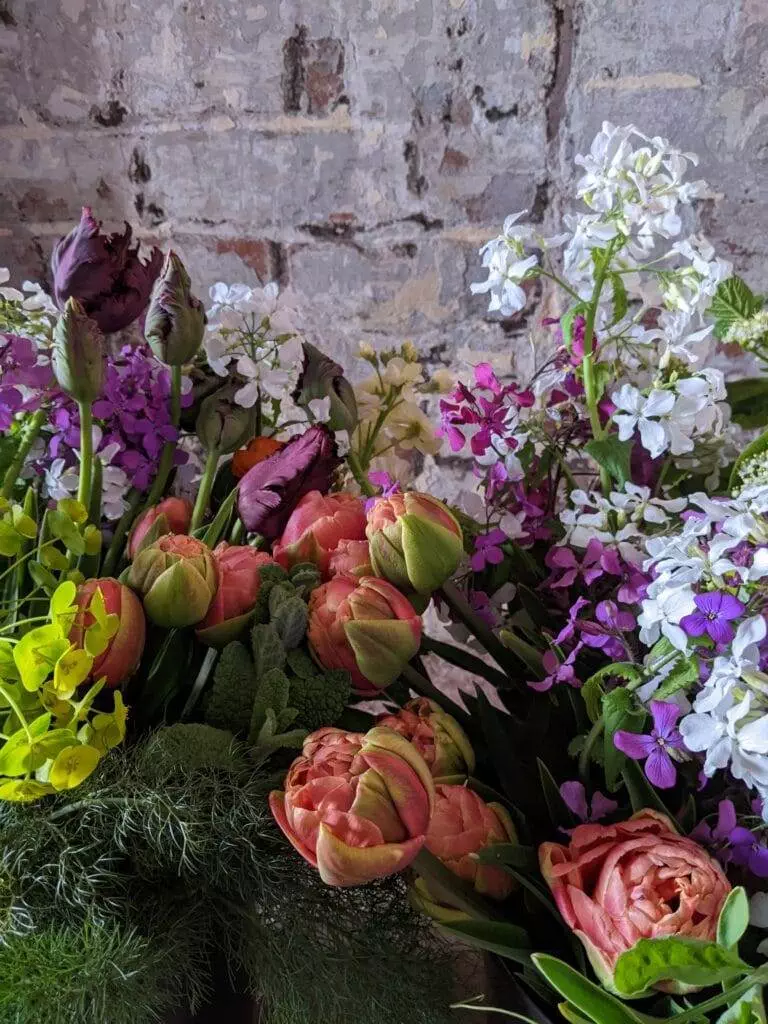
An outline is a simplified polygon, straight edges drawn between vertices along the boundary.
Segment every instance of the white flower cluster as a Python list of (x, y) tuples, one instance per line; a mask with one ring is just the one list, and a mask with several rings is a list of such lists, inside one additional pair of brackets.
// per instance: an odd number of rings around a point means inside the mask
[(648, 533), (668, 530), (687, 503), (686, 498), (664, 499), (653, 497), (650, 488), (627, 481), (623, 491), (612, 491), (608, 498), (595, 491), (573, 490), (570, 494), (571, 506), (561, 510), (560, 519), (566, 530), (563, 542), (575, 548), (586, 549), (591, 539), (596, 539), (606, 546), (615, 547), (627, 562), (638, 565), (643, 562), (645, 555), (641, 546), (642, 540)]
[(729, 643), (721, 644), (708, 675), (693, 700), (692, 712), (681, 721), (680, 730), (688, 750), (705, 753), (704, 772), (709, 776), (726, 767), (749, 787), (755, 787), (768, 803), (768, 676), (760, 670), (767, 630), (764, 615), (748, 613), (760, 607), (768, 589), (768, 486), (749, 488), (732, 500), (713, 500), (703, 493), (690, 496), (689, 515), (675, 535), (651, 538), (645, 543), (650, 556), (643, 568), (656, 574), (642, 603), (640, 640), (650, 646), (662, 635), (685, 656), (689, 656), (691, 640), (681, 622), (696, 610), (695, 595), (728, 595), (739, 599), (745, 610)]

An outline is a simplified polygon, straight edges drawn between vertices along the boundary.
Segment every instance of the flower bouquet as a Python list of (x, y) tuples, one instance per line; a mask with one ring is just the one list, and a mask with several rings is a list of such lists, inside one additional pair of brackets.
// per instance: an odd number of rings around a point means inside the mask
[[(583, 158), (575, 196), (583, 206), (553, 238), (513, 216), (481, 251), (491, 310), (509, 318), (525, 307), (531, 281), (550, 288), (551, 314), (538, 329), (534, 377), (519, 382), (504, 359), (429, 373), (411, 343), (387, 352), (361, 345), (362, 381), (321, 352), (273, 288), (215, 285), (205, 311), (177, 254), (140, 256), (130, 234), (105, 235), (89, 211), (53, 252), (54, 300), (32, 285), (0, 291), (2, 517), (0, 521), (0, 1020), (142, 1022), (203, 1005), (220, 979), (253, 997), (262, 1024), (361, 1019), (370, 1024), (447, 1021), (480, 1009), (525, 1020), (604, 1024), (764, 1023), (768, 913), (768, 626), (768, 431), (768, 321), (762, 302), (691, 226), (707, 184), (685, 178), (696, 158), (630, 127), (604, 126)], [(444, 444), (464, 458), (477, 486), (458, 494), (419, 491), (415, 470)], [(505, 964), (507, 985), (493, 1000), (479, 968), (458, 989), (456, 952), (472, 947)]]

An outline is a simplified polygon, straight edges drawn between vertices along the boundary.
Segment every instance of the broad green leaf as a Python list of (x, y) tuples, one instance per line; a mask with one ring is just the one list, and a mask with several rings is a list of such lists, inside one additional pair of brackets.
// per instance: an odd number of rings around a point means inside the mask
[(529, 670), (539, 678), (543, 679), (546, 673), (543, 667), (543, 657), (541, 652), (521, 638), (511, 630), (503, 628), (500, 632), (500, 637), (504, 645), (516, 654)]
[(618, 993), (626, 997), (636, 997), (643, 994), (659, 982), (673, 980), (687, 985), (706, 986), (730, 981), (748, 974), (751, 969), (736, 953), (716, 943), (676, 937), (641, 939), (631, 949), (620, 955), (614, 968), (613, 983)]
[(764, 427), (768, 424), (768, 378), (760, 377), (737, 380), (726, 383), (727, 400), (731, 408), (731, 417), (734, 422), (746, 429), (753, 429)]
[(584, 1024), (590, 1019), (580, 1014), (569, 1002), (563, 1002), (558, 1004), (558, 1008), (562, 1016), (571, 1024)]
[(69, 648), (69, 644), (57, 625), (50, 624), (36, 628), (25, 634), (14, 648), (14, 660), (25, 689), (32, 692), (38, 689), (51, 674), (58, 659)]
[(617, 688), (604, 695), (602, 702), (602, 708), (604, 720), (604, 769), (607, 788), (614, 792), (619, 782), (622, 766), (626, 760), (625, 755), (614, 745), (614, 736), (616, 732), (622, 730), (636, 733), (641, 731), (646, 718), (646, 713), (638, 708), (631, 692), (623, 688)]
[(582, 697), (585, 703), (590, 720), (594, 723), (600, 715), (602, 698), (604, 694), (603, 687), (603, 681), (612, 678), (619, 678), (627, 682), (639, 682), (642, 678), (642, 670), (632, 662), (618, 662), (605, 665), (586, 680), (580, 691)]
[(541, 759), (537, 758), (537, 765), (543, 794), (551, 822), (554, 827), (575, 827), (577, 821), (561, 795), (557, 783), (546, 765)]
[(578, 1011), (597, 1024), (636, 1024), (645, 1018), (593, 983), (565, 962), (547, 954), (535, 953), (532, 957), (533, 962), (552, 987)]
[(632, 441), (620, 441), (617, 434), (612, 434), (600, 439), (593, 439), (583, 447), (599, 466), (607, 471), (610, 476), (622, 487), (630, 477), (630, 460), (632, 448)]
[(469, 944), (523, 964), (529, 964), (531, 947), (530, 939), (525, 929), (510, 923), (478, 920), (468, 920), (466, 921), (440, 925), (440, 930), (448, 934), (461, 938)]
[(726, 1009), (714, 1024), (766, 1024), (766, 1014), (762, 986), (756, 985), (750, 988), (731, 1006)]
[(647, 779), (639, 765), (631, 759), (625, 758), (621, 773), (630, 801), (633, 811), (637, 812), (645, 808), (655, 809), (669, 818), (674, 825), (674, 819), (654, 788)]
[(503, 867), (511, 867), (521, 870), (538, 870), (538, 856), (534, 847), (510, 843), (499, 843), (487, 846), (478, 851), (474, 856), (481, 863), (497, 865)]
[(762, 300), (755, 295), (743, 279), (735, 275), (720, 283), (717, 288), (708, 312), (715, 321), (715, 336), (721, 340), (727, 333), (729, 328), (736, 322), (750, 318), (762, 309)]
[(729, 950), (735, 949), (747, 928), (749, 923), (749, 902), (744, 888), (739, 886), (731, 890), (721, 909), (717, 925), (717, 943)]
[(298, 647), (305, 635), (308, 622), (308, 605), (299, 597), (295, 597), (282, 603), (271, 616), (271, 624), (278, 634), (286, 650)]
[(30, 779), (25, 780), (9, 780), (0, 784), (0, 800), (25, 803), (34, 801), (54, 792), (53, 786)]

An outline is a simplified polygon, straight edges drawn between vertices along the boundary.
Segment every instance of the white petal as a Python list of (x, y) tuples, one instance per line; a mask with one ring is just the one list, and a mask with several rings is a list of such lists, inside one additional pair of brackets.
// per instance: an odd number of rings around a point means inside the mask
[(665, 450), (668, 445), (667, 434), (665, 428), (658, 422), (642, 418), (639, 421), (639, 429), (642, 444), (653, 458), (657, 458)]

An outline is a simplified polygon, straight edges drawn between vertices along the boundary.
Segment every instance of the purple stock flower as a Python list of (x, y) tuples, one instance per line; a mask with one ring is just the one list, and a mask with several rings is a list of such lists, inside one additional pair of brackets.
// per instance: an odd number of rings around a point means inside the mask
[(161, 269), (163, 257), (159, 249), (153, 248), (146, 263), (138, 255), (139, 246), (131, 247), (132, 230), (127, 223), (125, 233), (103, 234), (89, 207), (83, 207), (79, 224), (55, 245), (51, 261), (56, 303), (62, 310), (70, 297), (78, 298), (88, 316), (95, 320), (104, 333), (114, 332), (129, 326), (147, 307), (153, 285)]
[(616, 747), (633, 760), (645, 760), (645, 774), (656, 788), (667, 789), (675, 785), (677, 772), (669, 752), (683, 747), (682, 737), (675, 725), (682, 711), (676, 704), (660, 701), (650, 701), (650, 708), (653, 720), (653, 727), (650, 735), (640, 735), (623, 730), (617, 731), (614, 736), (614, 743)]
[(247, 530), (259, 533), (268, 540), (275, 540), (282, 532), (286, 522), (298, 501), (309, 491), (318, 490), (325, 494), (329, 490), (333, 474), (340, 463), (334, 436), (324, 425), (318, 424), (289, 440), (281, 450), (249, 469), (240, 482), (238, 490), (238, 512)]
[(719, 802), (717, 823), (713, 828), (701, 821), (691, 833), (692, 838), (714, 849), (717, 857), (724, 864), (732, 863), (745, 868), (752, 874), (760, 878), (768, 878), (768, 847), (761, 843), (752, 831), (738, 824), (735, 807), (731, 800), (726, 799)]
[(597, 822), (618, 808), (618, 803), (598, 791), (594, 792), (590, 804), (588, 804), (584, 785), (579, 780), (565, 781), (559, 788), (561, 796), (571, 812), (582, 822)]
[(681, 619), (680, 625), (689, 636), (696, 637), (707, 635), (716, 644), (729, 643), (734, 637), (734, 630), (731, 622), (739, 618), (744, 613), (745, 605), (732, 595), (721, 591), (715, 591), (695, 595), (694, 600), (697, 610)]
[(508, 539), (503, 530), (497, 528), (475, 538), (475, 551), (470, 560), (471, 567), (476, 572), (480, 572), (488, 565), (497, 565), (503, 561), (503, 553), (500, 546)]

